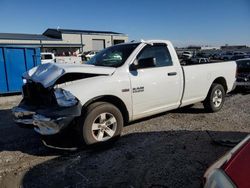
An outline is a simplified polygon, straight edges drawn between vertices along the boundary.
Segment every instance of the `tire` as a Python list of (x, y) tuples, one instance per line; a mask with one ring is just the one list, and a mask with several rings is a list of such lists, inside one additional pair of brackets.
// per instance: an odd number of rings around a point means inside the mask
[(124, 123), (122, 114), (119, 109), (115, 106), (109, 103), (103, 102), (98, 102), (90, 105), (82, 116), (78, 119), (77, 126), (77, 131), (79, 135), (80, 141), (80, 143), (88, 145), (92, 145), (102, 143), (109, 143), (118, 139), (120, 136), (123, 126)]
[(225, 99), (225, 92), (224, 88), (221, 84), (213, 83), (204, 102), (203, 103), (204, 107), (207, 112), (216, 112), (220, 110), (223, 106)]

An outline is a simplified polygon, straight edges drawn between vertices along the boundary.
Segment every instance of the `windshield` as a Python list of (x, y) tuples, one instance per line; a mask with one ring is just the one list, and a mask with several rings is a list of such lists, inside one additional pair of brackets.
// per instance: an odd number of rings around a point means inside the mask
[(95, 55), (95, 56), (85, 63), (88, 64), (89, 64), (97, 66), (117, 67), (119, 67), (124, 64), (127, 59), (130, 55), (135, 49), (139, 44), (140, 43), (132, 43), (128, 44), (116, 45), (103, 50)]

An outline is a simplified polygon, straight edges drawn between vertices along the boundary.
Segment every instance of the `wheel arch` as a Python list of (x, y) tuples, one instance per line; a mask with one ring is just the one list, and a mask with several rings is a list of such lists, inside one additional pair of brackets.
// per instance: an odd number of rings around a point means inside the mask
[(96, 102), (107, 102), (112, 104), (118, 108), (121, 112), (123, 116), (124, 120), (124, 124), (127, 124), (129, 121), (129, 113), (125, 104), (119, 97), (112, 95), (101, 95), (103, 96), (98, 96), (91, 99), (84, 104), (82, 109), (82, 113), (84, 113), (87, 107), (92, 104)]
[(219, 77), (215, 79), (212, 83), (213, 85), (214, 83), (221, 84), (222, 85), (225, 91), (226, 94), (228, 89), (228, 88), (226, 80), (224, 77)]

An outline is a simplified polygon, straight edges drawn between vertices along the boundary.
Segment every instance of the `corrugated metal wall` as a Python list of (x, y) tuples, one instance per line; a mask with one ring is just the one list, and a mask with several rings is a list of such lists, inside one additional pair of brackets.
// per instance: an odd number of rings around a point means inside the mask
[(0, 94), (18, 92), (20, 92), (22, 87), (22, 74), (33, 67), (37, 66), (37, 65), (41, 64), (40, 55), (40, 48), (24, 47), (1, 47), (0, 45)]

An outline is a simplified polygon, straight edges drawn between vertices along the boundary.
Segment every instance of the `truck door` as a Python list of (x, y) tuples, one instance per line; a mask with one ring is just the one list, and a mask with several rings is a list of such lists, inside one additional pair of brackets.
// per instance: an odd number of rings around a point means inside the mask
[[(161, 112), (171, 109), (177, 108), (180, 103), (180, 98), (182, 90), (182, 76), (179, 76), (182, 74), (180, 66), (173, 65), (172, 59), (167, 47), (166, 44), (156, 44), (152, 45), (146, 45), (138, 55), (134, 63), (131, 65), (133, 68), (130, 67), (130, 77), (132, 90), (133, 110), (133, 115), (135, 119)], [(153, 62), (149, 63), (153, 60)]]

